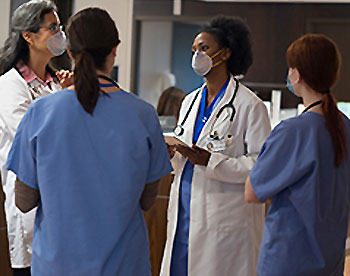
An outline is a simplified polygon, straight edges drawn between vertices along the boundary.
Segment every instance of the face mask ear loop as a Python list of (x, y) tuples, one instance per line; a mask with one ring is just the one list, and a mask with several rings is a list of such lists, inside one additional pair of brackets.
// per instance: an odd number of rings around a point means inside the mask
[(222, 60), (221, 60), (217, 62), (210, 67), (210, 68), (214, 68), (215, 67), (223, 62)]
[[(212, 59), (219, 55), (223, 50), (223, 48), (221, 49), (215, 53), (215, 54), (210, 57), (210, 59)], [(223, 62), (223, 60), (221, 60), (217, 62), (210, 67), (210, 68), (214, 68), (215, 67)]]
[(223, 48), (221, 49), (211, 56), (209, 57), (212, 59), (216, 57), (218, 55), (223, 51)]

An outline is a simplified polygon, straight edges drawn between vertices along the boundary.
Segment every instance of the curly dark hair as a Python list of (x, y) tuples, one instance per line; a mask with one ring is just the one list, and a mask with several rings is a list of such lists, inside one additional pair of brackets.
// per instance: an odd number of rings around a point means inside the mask
[(243, 75), (247, 72), (253, 61), (252, 48), (252, 44), (250, 35), (250, 31), (248, 27), (242, 19), (238, 17), (232, 17), (220, 15), (215, 17), (210, 20), (209, 24), (202, 26), (199, 33), (205, 32), (213, 35), (215, 39), (221, 48), (229, 48), (231, 51), (231, 55), (227, 63), (227, 67), (229, 72), (233, 75), (238, 75), (243, 74)]

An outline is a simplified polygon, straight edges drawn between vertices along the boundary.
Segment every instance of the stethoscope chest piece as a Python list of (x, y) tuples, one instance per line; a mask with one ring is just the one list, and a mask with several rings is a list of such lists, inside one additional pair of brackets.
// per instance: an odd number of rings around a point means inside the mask
[(176, 136), (180, 136), (183, 135), (184, 131), (184, 129), (182, 125), (178, 125), (174, 128), (173, 132)]
[(211, 142), (210, 141), (207, 145), (207, 149), (210, 151), (211, 151), (213, 147), (213, 143)]

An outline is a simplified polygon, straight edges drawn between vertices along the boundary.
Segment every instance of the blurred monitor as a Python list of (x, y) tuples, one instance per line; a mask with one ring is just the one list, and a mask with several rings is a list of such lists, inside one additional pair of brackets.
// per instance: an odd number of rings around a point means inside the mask
[(281, 121), (284, 120), (294, 117), (298, 115), (297, 112), (298, 112), (297, 108), (288, 108), (284, 109), (281, 109), (280, 112), (280, 116), (279, 118)]
[(171, 135), (172, 134), (174, 129), (176, 125), (176, 117), (174, 116), (160, 116), (158, 117), (159, 119), (160, 125), (162, 129), (163, 134)]

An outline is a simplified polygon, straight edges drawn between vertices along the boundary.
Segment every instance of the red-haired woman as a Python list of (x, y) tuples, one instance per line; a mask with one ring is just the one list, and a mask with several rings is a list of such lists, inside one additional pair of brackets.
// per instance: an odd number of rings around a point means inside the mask
[(345, 252), (345, 244), (349, 215), (350, 185), (350, 122), (337, 108), (331, 89), (338, 79), (340, 66), (340, 54), (334, 42), (324, 35), (309, 34), (300, 38), (291, 44), (286, 53), (289, 70), (287, 81), (288, 88), (303, 100), (306, 109), (300, 116), (281, 122), (273, 131), (265, 143), (255, 166), (246, 182), (245, 198), (249, 202), (265, 202), (268, 198), (273, 198), (266, 220), (257, 270), (259, 276), (301, 275), (316, 276), (343, 275)]

